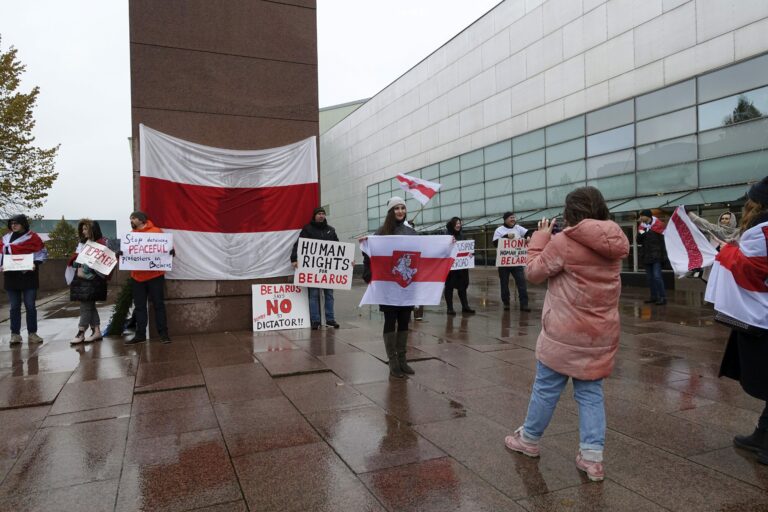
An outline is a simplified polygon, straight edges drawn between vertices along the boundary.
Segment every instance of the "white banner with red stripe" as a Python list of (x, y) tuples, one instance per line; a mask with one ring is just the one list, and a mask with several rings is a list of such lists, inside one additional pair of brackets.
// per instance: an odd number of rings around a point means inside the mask
[(679, 277), (683, 277), (691, 270), (709, 267), (713, 264), (717, 253), (705, 236), (693, 223), (686, 212), (684, 206), (679, 206), (671, 217), (664, 232), (664, 239), (669, 260), (675, 274)]
[(172, 272), (166, 274), (169, 279), (200, 280), (227, 280), (261, 278), (294, 275), (289, 254), (301, 227), (311, 220), (313, 208), (318, 205), (317, 154), (315, 136), (287, 146), (263, 150), (233, 150), (209, 147), (179, 139), (140, 125), (140, 171), (141, 207), (159, 228), (174, 235), (175, 258)]
[(370, 236), (361, 243), (361, 250), (370, 257), (371, 280), (360, 304), (372, 304), (402, 306), (427, 305), (439, 305), (441, 299), (445, 281), (456, 254), (456, 245), (452, 236), (444, 235), (435, 236)]
[(456, 247), (457, 252), (451, 270), (457, 270), (475, 268), (475, 240), (456, 240)]
[(402, 173), (395, 176), (401, 188), (408, 193), (421, 204), (424, 205), (439, 191), (441, 184), (414, 177), (408, 176)]

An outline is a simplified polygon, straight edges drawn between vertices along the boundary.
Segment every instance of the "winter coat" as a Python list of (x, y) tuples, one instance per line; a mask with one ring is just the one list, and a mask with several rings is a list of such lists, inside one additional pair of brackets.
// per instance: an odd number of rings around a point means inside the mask
[[(14, 290), (39, 289), (39, 266), (47, 255), (45, 251), (44, 243), (37, 233), (29, 230), (29, 225), (25, 216), (21, 215), (10, 219), (8, 225), (10, 230), (10, 224), (11, 220), (16, 221), (23, 225), (26, 231), (17, 233), (12, 232), (5, 235), (3, 242), (0, 242), (0, 251), (4, 254), (35, 254), (35, 263), (34, 270), (30, 271), (14, 271), (4, 272), (4, 290)], [(31, 235), (26, 241), (16, 244), (11, 243), (27, 234)], [(5, 242), (6, 238), (8, 241), (7, 246)]]
[[(335, 230), (332, 226), (328, 225), (327, 220), (320, 223), (313, 221), (303, 227), (298, 238), (305, 238), (326, 241), (333, 241), (338, 242), (339, 240)], [(293, 246), (290, 259), (292, 263), (297, 261), (298, 239)]]
[[(714, 245), (720, 244), (715, 239), (725, 242), (731, 242), (737, 240), (739, 236), (739, 231), (735, 214), (729, 211), (724, 211), (718, 218), (717, 224), (714, 224), (700, 217), (691, 211), (687, 214), (692, 221), (707, 237)], [(730, 221), (727, 227), (720, 224), (720, 219), (726, 214), (730, 214)]]
[[(469, 285), (469, 269), (460, 269), (458, 270), (451, 270), (446, 278), (445, 285), (447, 288), (451, 288), (459, 290), (466, 290)], [(452, 235), (457, 241), (466, 239), (461, 231), (450, 230), (447, 226), (446, 233), (448, 235)]]
[(629, 254), (629, 242), (620, 227), (615, 222), (586, 219), (554, 236), (542, 231), (535, 232), (529, 244), (526, 278), (533, 283), (548, 281), (542, 316), (542, 329), (537, 341), (536, 356), (540, 362), (559, 373), (583, 380), (598, 380), (611, 374), (619, 343), (620, 327), (618, 304), (621, 291), (621, 261)]
[[(76, 273), (70, 284), (70, 301), (79, 302), (106, 301), (107, 295), (107, 286), (108, 276), (103, 276), (92, 270), (86, 265), (82, 265), (75, 262), (78, 256), (77, 252), (70, 257), (68, 265), (74, 268)], [(96, 243), (107, 246), (107, 239), (102, 237), (95, 241)], [(82, 268), (87, 277), (80, 277), (77, 273), (79, 268)], [(93, 225), (91, 225), (91, 233), (93, 233)]]
[(666, 225), (660, 220), (654, 217), (651, 228), (638, 233), (637, 237), (639, 262), (644, 265), (663, 262), (665, 255), (665, 243), (663, 233)]
[[(131, 271), (131, 277), (138, 282), (145, 282), (159, 277), (165, 275), (164, 271), (135, 271)], [(152, 221), (148, 219), (145, 224), (144, 228), (132, 230), (132, 232), (151, 233), (162, 233), (163, 230), (155, 226)]]

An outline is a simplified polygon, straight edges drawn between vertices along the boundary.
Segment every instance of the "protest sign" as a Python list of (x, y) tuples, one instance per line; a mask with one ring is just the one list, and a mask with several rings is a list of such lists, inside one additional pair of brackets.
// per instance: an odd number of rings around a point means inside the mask
[(173, 235), (168, 233), (130, 232), (125, 234), (121, 240), (121, 249), (120, 266), (121, 270), (158, 271), (172, 271), (172, 257), (170, 253), (173, 247)]
[(34, 255), (32, 253), (28, 254), (4, 254), (2, 263), (4, 272), (11, 271), (29, 271), (34, 270), (34, 263), (33, 259)]
[(114, 252), (107, 247), (92, 241), (87, 241), (74, 262), (88, 266), (91, 269), (105, 276), (109, 275), (117, 263), (117, 258)]
[(355, 245), (351, 243), (336, 242), (299, 238), (297, 249), (297, 267), (294, 277), (294, 284), (316, 288), (337, 289), (351, 290), (352, 276), (354, 264)]
[(252, 289), (253, 332), (305, 328), (310, 327), (308, 295), (306, 288), (290, 284), (253, 284)]
[(527, 260), (528, 245), (527, 240), (520, 238), (511, 239), (507, 238), (500, 238), (498, 242), (496, 264), (497, 267), (503, 267), (526, 266)]
[(451, 270), (457, 270), (475, 268), (475, 263), (474, 253), (475, 249), (475, 240), (456, 240), (457, 254), (452, 265)]

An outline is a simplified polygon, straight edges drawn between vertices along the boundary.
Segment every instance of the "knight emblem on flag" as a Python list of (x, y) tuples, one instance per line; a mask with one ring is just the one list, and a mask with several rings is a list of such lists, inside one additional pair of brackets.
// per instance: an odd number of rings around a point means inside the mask
[(403, 288), (407, 287), (413, 280), (418, 271), (418, 266), (420, 258), (420, 253), (416, 252), (393, 251), (392, 258), (394, 265), (392, 268), (392, 273), (395, 277), (396, 282)]

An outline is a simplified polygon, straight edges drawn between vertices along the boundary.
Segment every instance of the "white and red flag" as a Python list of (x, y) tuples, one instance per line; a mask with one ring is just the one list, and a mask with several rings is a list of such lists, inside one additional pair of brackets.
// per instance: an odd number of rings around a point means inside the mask
[(402, 306), (425, 305), (439, 305), (441, 299), (445, 281), (456, 254), (456, 245), (452, 236), (445, 235), (431, 236), (395, 236), (370, 236), (361, 243), (361, 250), (370, 257), (371, 280), (360, 304), (373, 304)]
[(290, 252), (301, 228), (311, 220), (313, 210), (318, 204), (316, 142), (314, 137), (286, 146), (263, 150), (232, 150), (204, 146), (173, 137), (140, 125), (140, 173), (141, 207), (157, 227), (174, 234), (175, 257), (172, 271), (166, 275), (171, 279), (196, 280), (231, 280), (293, 275), (294, 271), (290, 262)]
[(425, 205), (439, 191), (441, 184), (432, 182), (418, 178), (407, 176), (404, 174), (398, 174), (396, 177), (402, 189), (407, 192), (422, 205)]
[(710, 275), (705, 294), (705, 300), (714, 304), (715, 310), (753, 326), (768, 329), (768, 221), (744, 231), (737, 245), (733, 243), (722, 246), (717, 256)]
[(684, 206), (679, 206), (672, 215), (663, 234), (670, 263), (677, 277), (683, 277), (691, 270), (709, 267), (713, 264), (717, 253), (703, 233), (694, 225), (685, 211)]

